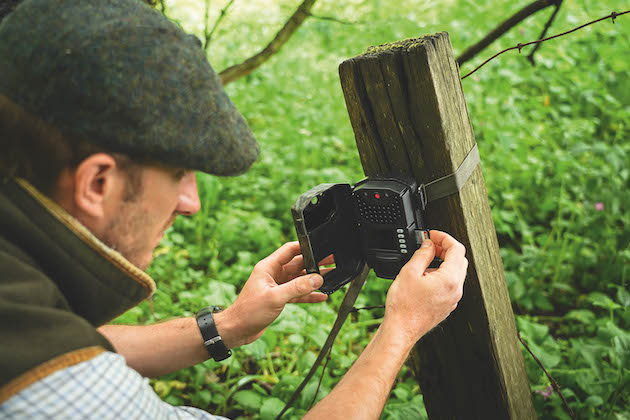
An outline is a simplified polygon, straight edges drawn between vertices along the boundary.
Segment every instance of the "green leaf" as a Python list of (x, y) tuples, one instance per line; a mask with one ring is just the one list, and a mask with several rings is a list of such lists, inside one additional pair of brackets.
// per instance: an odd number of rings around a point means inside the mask
[(534, 297), (534, 302), (536, 306), (537, 307), (546, 311), (552, 311), (554, 308), (549, 299), (546, 295), (541, 293), (537, 293)]
[(179, 397), (172, 394), (170, 394), (163, 400), (167, 403), (171, 405), (178, 406), (184, 404), (184, 401)]
[(578, 351), (584, 359), (588, 364), (597, 377), (603, 377), (602, 365), (603, 363), (601, 358), (602, 352), (601, 346), (588, 345), (583, 343), (580, 345), (578, 345)]
[(209, 292), (203, 296), (204, 300), (210, 304), (217, 306), (228, 307), (236, 298), (236, 287), (231, 284), (214, 280), (208, 282), (209, 289), (208, 287)]
[(592, 395), (587, 398), (584, 403), (588, 406), (591, 407), (597, 407), (601, 406), (604, 402), (604, 401), (601, 397), (596, 395)]
[(594, 292), (589, 294), (589, 301), (595, 306), (604, 308), (609, 309), (614, 309), (621, 308), (621, 306), (613, 301), (610, 297), (600, 292)]
[(520, 330), (523, 335), (531, 341), (533, 340), (537, 343), (542, 343), (548, 336), (549, 328), (545, 325), (536, 323), (528, 320), (523, 317), (518, 317), (517, 322)]
[(616, 356), (619, 362), (618, 365), (619, 368), (626, 368), (630, 369), (630, 338), (622, 336), (617, 336), (613, 338), (613, 342)]
[(251, 390), (243, 390), (235, 393), (232, 398), (240, 404), (246, 410), (251, 412), (255, 412), (259, 410), (262, 406), (264, 400), (263, 396)]
[(529, 342), (528, 344), (533, 354), (539, 359), (546, 369), (552, 368), (558, 365), (562, 359), (561, 355), (559, 353), (557, 348), (548, 349), (546, 346), (540, 345), (534, 342)]
[(319, 381), (319, 376), (308, 383), (304, 388), (300, 397), (301, 405), (306, 408), (314, 401), (313, 405), (323, 398), (329, 393), (329, 389), (322, 383), (320, 386)]
[(410, 392), (406, 389), (400, 386), (397, 386), (393, 391), (393, 392), (397, 399), (404, 401), (407, 401), (409, 398)]
[(272, 391), (272, 395), (276, 397), (284, 397), (288, 398), (299, 385), (302, 379), (297, 376), (287, 374), (282, 376), (279, 382), (273, 387)]
[(199, 391), (192, 395), (192, 401), (193, 399), (195, 405), (200, 406), (209, 406), (212, 400), (212, 394), (209, 390), (205, 389), (200, 391)]
[(589, 310), (579, 309), (577, 310), (572, 310), (567, 313), (564, 318), (568, 320), (575, 320), (584, 324), (592, 324), (595, 319), (595, 314)]
[(298, 346), (302, 345), (304, 343), (304, 339), (302, 335), (298, 334), (291, 334), (288, 338), (288, 342), (291, 344)]
[(267, 345), (265, 341), (259, 339), (247, 345), (241, 347), (246, 353), (252, 356), (257, 359), (264, 359), (267, 351)]
[(312, 351), (307, 351), (307, 352), (301, 355), (298, 360), (298, 368), (300, 372), (305, 372), (309, 371), (312, 367), (317, 358), (317, 355)]
[(261, 420), (273, 420), (281, 412), (285, 405), (285, 402), (275, 397), (266, 398), (260, 410)]
[(620, 303), (626, 308), (630, 308), (630, 292), (623, 287), (618, 287), (617, 298)]

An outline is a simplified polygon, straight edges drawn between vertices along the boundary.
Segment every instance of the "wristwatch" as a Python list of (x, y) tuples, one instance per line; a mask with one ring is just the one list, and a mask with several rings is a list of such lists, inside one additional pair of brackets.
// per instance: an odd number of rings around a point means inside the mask
[(216, 361), (221, 361), (226, 359), (232, 355), (232, 352), (227, 348), (218, 332), (213, 319), (213, 313), (222, 312), (223, 308), (216, 306), (209, 306), (199, 311), (196, 315), (196, 319), (206, 348), (211, 357)]

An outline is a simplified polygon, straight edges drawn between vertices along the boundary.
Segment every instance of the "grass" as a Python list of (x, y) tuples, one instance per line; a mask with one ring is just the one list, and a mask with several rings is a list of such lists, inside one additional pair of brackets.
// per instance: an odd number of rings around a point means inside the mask
[[(533, 68), (522, 55), (507, 53), (462, 82), (477, 140), (518, 329), (560, 385), (574, 412), (582, 419), (630, 419), (630, 196), (630, 60), (630, 18), (620, 17), (613, 26), (607, 21), (542, 45)], [(289, 208), (299, 194), (322, 182), (356, 182), (363, 177), (336, 70), (342, 60), (362, 53), (367, 47), (444, 30), (449, 32), (456, 55), (527, 1), (499, 1), (397, 2), (343, 0), (317, 2), (314, 14), (332, 16), (354, 24), (309, 18), (283, 50), (252, 75), (226, 86), (230, 96), (245, 116), (261, 144), (262, 156), (247, 174), (233, 179), (198, 175), (203, 208), (197, 216), (179, 219), (164, 239), (150, 272), (159, 285), (152, 307), (145, 303), (122, 316), (120, 322), (148, 323), (176, 316), (188, 316), (207, 304), (229, 306), (248, 277), (254, 264), (286, 241), (295, 239)], [(273, 419), (310, 367), (334, 320), (343, 292), (321, 305), (290, 306), (257, 342), (235, 350), (235, 356), (220, 365), (211, 361), (153, 381), (154, 388), (167, 402), (197, 406), (233, 418)], [(208, 53), (216, 70), (238, 62), (264, 47), (300, 2), (237, 2), (219, 29)], [(345, 325), (336, 342), (317, 398), (323, 397), (343, 375), (367, 343), (383, 311), (362, 311)], [(400, 374), (383, 414), (384, 419), (425, 418), (421, 392), (406, 367)], [(627, 6), (626, 2), (580, 0), (564, 4), (549, 34), (558, 33)], [(558, 396), (547, 392), (549, 381), (530, 356), (524, 355), (538, 418), (569, 418)], [(462, 75), (498, 50), (537, 38), (551, 9), (524, 22), (462, 68)], [(203, 1), (180, 0), (167, 2), (168, 13), (190, 31), (202, 34)], [(357, 306), (382, 305), (389, 282), (370, 277)], [(286, 418), (298, 418), (307, 410), (317, 387), (318, 373)], [(217, 16), (225, 2), (212, 3), (211, 16)]]

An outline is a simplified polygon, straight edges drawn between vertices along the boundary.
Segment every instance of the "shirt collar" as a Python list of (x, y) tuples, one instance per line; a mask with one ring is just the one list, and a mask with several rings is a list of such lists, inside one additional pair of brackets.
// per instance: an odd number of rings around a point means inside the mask
[(104, 244), (79, 222), (62, 208), (27, 182), (20, 179), (5, 178), (0, 181), (0, 223), (2, 235), (25, 251), (43, 272), (57, 284), (75, 312), (97, 326), (106, 323), (152, 295), (155, 290), (155, 283), (151, 277), (126, 259), (121, 254)]

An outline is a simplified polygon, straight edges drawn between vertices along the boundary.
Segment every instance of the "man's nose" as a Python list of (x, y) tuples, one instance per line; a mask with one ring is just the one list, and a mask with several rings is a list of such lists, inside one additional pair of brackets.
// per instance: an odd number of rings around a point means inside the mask
[(176, 210), (179, 214), (188, 216), (196, 214), (200, 209), (200, 202), (197, 185), (196, 175), (194, 171), (190, 171), (181, 179), (180, 190), (177, 209)]

